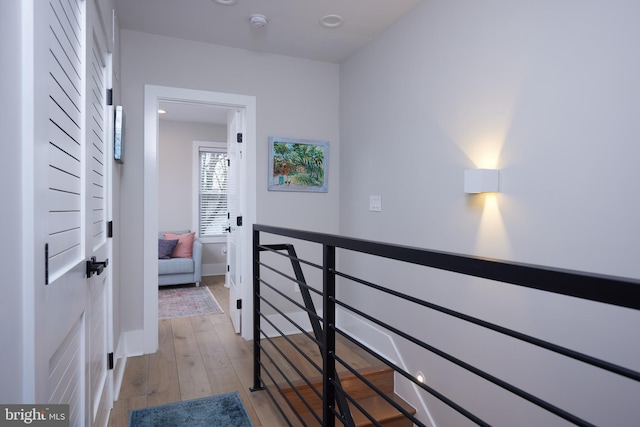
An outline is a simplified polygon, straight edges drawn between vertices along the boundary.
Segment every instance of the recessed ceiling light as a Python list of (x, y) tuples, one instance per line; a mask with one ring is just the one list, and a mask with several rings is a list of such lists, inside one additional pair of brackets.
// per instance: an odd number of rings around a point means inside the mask
[(212, 0), (216, 3), (223, 5), (234, 5), (239, 1), (237, 0)]
[(319, 22), (323, 26), (327, 28), (333, 28), (341, 26), (344, 22), (344, 18), (339, 15), (331, 14), (322, 17)]
[(158, 109), (158, 113), (161, 114), (166, 114), (166, 111), (163, 109)]

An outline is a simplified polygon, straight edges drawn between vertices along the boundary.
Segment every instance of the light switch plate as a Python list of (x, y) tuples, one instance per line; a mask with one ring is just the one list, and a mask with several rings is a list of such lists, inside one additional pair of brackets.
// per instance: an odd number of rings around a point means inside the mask
[(369, 211), (381, 212), (381, 196), (377, 195), (370, 195), (370, 198)]

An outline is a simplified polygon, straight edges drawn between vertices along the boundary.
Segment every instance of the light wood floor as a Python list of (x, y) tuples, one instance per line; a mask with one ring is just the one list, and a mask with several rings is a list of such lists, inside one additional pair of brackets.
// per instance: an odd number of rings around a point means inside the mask
[(245, 341), (234, 332), (228, 314), (228, 291), (224, 286), (224, 276), (205, 277), (201, 285), (208, 285), (226, 314), (159, 320), (159, 351), (154, 354), (128, 358), (118, 401), (113, 404), (108, 427), (126, 427), (128, 423), (130, 410), (236, 391), (238, 391), (255, 427), (278, 427), (287, 425), (265, 391), (249, 392), (252, 383), (252, 343)]
[[(130, 410), (238, 391), (255, 427), (279, 427), (288, 425), (272, 402), (266, 391), (250, 392), (249, 388), (253, 385), (253, 342), (244, 340), (235, 333), (228, 315), (228, 289), (224, 287), (224, 276), (203, 277), (202, 286), (208, 286), (226, 314), (199, 316), (159, 320), (159, 351), (154, 354), (128, 358), (118, 401), (113, 406), (108, 427), (127, 427)], [(302, 334), (276, 339), (272, 341), (261, 340), (266, 351), (263, 362), (276, 377), (278, 383), (284, 382), (266, 354), (270, 356), (288, 378), (294, 380), (299, 378), (297, 371), (310, 378), (317, 377), (319, 373), (308, 360), (292, 348), (290, 341), (303, 350), (316, 365), (322, 366), (321, 357), (316, 344)], [(343, 339), (337, 343), (336, 354), (346, 360), (356, 369), (379, 365), (374, 358)], [(267, 384), (272, 383), (264, 371), (263, 378)], [(284, 356), (290, 359), (296, 369), (285, 361)], [(337, 366), (338, 371), (345, 371), (343, 367)], [(283, 350), (279, 351), (272, 344)]]

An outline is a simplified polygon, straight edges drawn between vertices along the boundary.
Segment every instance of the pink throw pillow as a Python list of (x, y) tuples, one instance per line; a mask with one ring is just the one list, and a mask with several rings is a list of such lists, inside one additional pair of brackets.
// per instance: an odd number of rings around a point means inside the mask
[(190, 233), (182, 234), (164, 233), (164, 238), (167, 240), (178, 240), (178, 243), (171, 256), (173, 258), (192, 258), (193, 253), (193, 244), (195, 237), (195, 231)]

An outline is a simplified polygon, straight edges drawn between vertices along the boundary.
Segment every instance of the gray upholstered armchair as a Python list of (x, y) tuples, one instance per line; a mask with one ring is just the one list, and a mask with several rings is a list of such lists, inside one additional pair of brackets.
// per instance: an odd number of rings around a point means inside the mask
[[(190, 283), (196, 283), (196, 286), (199, 286), (202, 275), (202, 253), (203, 247), (201, 242), (196, 237), (193, 243), (192, 258), (180, 258), (158, 259), (158, 286)], [(184, 230), (180, 231), (171, 231), (170, 233), (180, 234), (189, 233), (189, 230)], [(159, 240), (164, 238), (164, 232), (160, 232), (158, 236)]]

